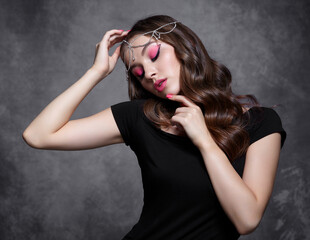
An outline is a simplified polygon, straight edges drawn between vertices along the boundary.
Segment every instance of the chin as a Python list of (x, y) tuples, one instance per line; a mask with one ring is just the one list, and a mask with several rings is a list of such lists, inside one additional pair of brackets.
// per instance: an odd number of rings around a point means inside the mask
[(169, 91), (170, 92), (166, 94), (169, 94), (178, 95), (180, 93), (180, 89), (179, 88), (177, 89), (173, 89)]
[(161, 92), (152, 93), (154, 94), (154, 95), (160, 98), (167, 99), (166, 96), (168, 94), (178, 95), (180, 93), (180, 89), (165, 89)]

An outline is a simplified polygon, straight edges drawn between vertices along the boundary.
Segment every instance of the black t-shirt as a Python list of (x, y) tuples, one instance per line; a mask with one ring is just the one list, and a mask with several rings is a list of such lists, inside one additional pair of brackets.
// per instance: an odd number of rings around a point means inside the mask
[[(111, 107), (114, 118), (126, 145), (130, 147), (136, 154), (141, 171), (144, 193), (144, 203), (139, 220), (122, 240), (179, 240), (183, 240), (236, 239), (240, 236), (236, 229), (223, 210), (218, 200), (208, 175), (201, 153), (188, 137), (174, 135), (163, 131), (156, 127), (145, 115), (143, 111), (143, 104), (145, 100), (141, 99), (116, 104)], [(279, 116), (273, 109), (262, 107), (263, 111), (257, 111), (258, 107), (253, 107), (246, 113), (250, 115), (250, 123), (247, 129), (250, 135), (250, 144), (267, 135), (277, 132), (281, 133), (281, 148), (283, 145), (287, 134), (283, 129)], [(241, 177), (243, 172), (245, 155), (233, 161), (233, 166)]]

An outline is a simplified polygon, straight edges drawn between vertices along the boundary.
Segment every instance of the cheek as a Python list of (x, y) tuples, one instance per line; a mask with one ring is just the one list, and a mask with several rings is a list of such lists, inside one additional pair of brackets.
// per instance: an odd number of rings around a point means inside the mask
[(175, 72), (179, 71), (180, 67), (180, 64), (173, 51), (172, 53), (168, 53), (162, 56), (161, 66), (169, 71)]

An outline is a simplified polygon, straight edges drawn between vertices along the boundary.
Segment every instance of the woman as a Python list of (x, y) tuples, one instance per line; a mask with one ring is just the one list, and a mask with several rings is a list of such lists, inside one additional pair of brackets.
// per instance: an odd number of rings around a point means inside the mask
[[(254, 96), (249, 95), (237, 96), (232, 93), (230, 72), (226, 67), (211, 59), (197, 35), (184, 25), (171, 17), (159, 15), (138, 21), (130, 31), (116, 30), (108, 31), (98, 45), (93, 66), (84, 76), (54, 100), (36, 117), (23, 134), (25, 141), (34, 148), (67, 150), (88, 149), (119, 143), (129, 145), (136, 155), (141, 168), (144, 191), (144, 206), (139, 220), (123, 239), (236, 239), (242, 234), (248, 234), (258, 226), (271, 195), (279, 158), (280, 150), (284, 143), (286, 136), (279, 117), (273, 109), (260, 107)], [(131, 101), (116, 104), (101, 112), (83, 119), (69, 120), (76, 108), (93, 87), (112, 72), (120, 55), (125, 64)], [(123, 42), (110, 57), (107, 51), (118, 42)]]

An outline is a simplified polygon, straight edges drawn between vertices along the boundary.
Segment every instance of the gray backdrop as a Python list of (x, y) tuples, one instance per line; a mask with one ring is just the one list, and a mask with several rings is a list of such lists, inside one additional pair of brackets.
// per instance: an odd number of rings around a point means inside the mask
[[(119, 239), (127, 233), (138, 219), (141, 210), (143, 197), (140, 171), (134, 153), (123, 144), (82, 151), (52, 151), (32, 149), (22, 139), (22, 132), (46, 105), (81, 77), (92, 64), (96, 44), (107, 30), (114, 28), (127, 30), (138, 19), (154, 14), (168, 14), (189, 26), (200, 36), (211, 56), (227, 66), (232, 71), (234, 92), (242, 94), (254, 94), (264, 106), (283, 104), (277, 110), (288, 136), (281, 154), (273, 195), (260, 225), (254, 233), (240, 239), (283, 239), (288, 240), (309, 238), (309, 150), (306, 146), (309, 135), (309, 98), (307, 94), (309, 87), (309, 3), (305, 1), (246, 1), (176, 1), (119, 1), (46, 1), (1, 1), (0, 14), (1, 41), (0, 80), (0, 119), (1, 123), (0, 170), (0, 238), (5, 240), (86, 239)], [(74, 113), (72, 119), (89, 116), (119, 102), (128, 100), (124, 66), (119, 62), (114, 72), (95, 87)]]

